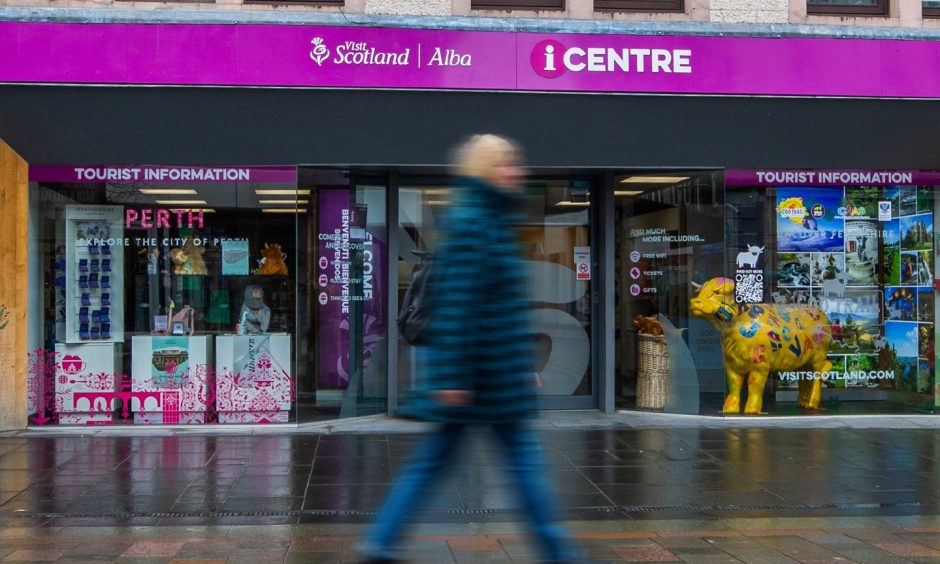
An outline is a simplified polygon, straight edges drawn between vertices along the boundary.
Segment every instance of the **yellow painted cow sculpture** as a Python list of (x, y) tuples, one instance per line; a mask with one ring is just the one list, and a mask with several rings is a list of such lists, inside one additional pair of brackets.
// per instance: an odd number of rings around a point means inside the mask
[(723, 413), (740, 413), (740, 393), (747, 377), (748, 393), (744, 413), (757, 414), (762, 412), (762, 394), (769, 374), (784, 371), (809, 371), (813, 377), (801, 378), (799, 382), (798, 406), (816, 410), (821, 400), (821, 375), (831, 370), (833, 364), (826, 359), (831, 339), (831, 328), (826, 315), (816, 307), (792, 305), (754, 304), (736, 304), (734, 296), (734, 281), (728, 278), (714, 278), (701, 285), (696, 285), (696, 294), (690, 301), (692, 314), (708, 320), (720, 333), (728, 392), (723, 405)]

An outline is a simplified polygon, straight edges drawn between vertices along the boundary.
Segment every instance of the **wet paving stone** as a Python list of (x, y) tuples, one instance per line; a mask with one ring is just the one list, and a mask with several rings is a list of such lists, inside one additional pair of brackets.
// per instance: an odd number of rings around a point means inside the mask
[[(933, 430), (787, 429), (687, 429), (557, 431), (543, 434), (545, 457), (573, 530), (598, 561), (642, 560), (653, 557), (690, 562), (738, 561), (767, 563), (837, 559), (861, 562), (906, 562), (940, 560), (940, 438)], [(116, 561), (225, 560), (253, 558), (253, 564), (271, 561), (355, 561), (354, 542), (383, 500), (419, 435), (366, 434), (308, 436), (59, 437), (0, 439), (0, 559), (37, 557), (74, 561)], [(517, 521), (514, 486), (497, 446), (474, 437), (453, 473), (436, 488), (423, 519), (450, 529), (449, 539), (419, 537), (411, 554), (447, 562), (530, 561), (536, 556)], [(203, 539), (209, 525), (254, 536), (243, 541), (234, 536), (224, 542)], [(518, 532), (501, 537), (498, 527), (509, 524)], [(51, 544), (57, 540), (78, 543), (69, 546)]]

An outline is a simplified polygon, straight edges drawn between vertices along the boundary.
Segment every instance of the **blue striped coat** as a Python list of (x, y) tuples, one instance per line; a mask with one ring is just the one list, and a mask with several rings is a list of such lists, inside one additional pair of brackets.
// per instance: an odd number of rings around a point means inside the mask
[(494, 423), (514, 421), (531, 416), (536, 410), (531, 329), (529, 319), (528, 278), (514, 224), (519, 196), (504, 193), (478, 179), (463, 178), (454, 190), (453, 201), (442, 223), (443, 237), (434, 257), (436, 271), (429, 282), (428, 295), (433, 313), (429, 323), (430, 337), (424, 364), (426, 391), (437, 389), (460, 389), (473, 391), (473, 405), (456, 407), (439, 405), (424, 393), (418, 401), (418, 415), (434, 421), (464, 423)]

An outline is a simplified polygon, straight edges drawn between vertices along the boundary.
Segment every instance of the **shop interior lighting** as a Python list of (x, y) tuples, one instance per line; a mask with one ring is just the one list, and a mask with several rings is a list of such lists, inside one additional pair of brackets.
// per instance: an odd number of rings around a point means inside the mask
[(450, 202), (446, 200), (429, 200), (425, 202), (428, 204), (426, 205), (435, 206), (446, 205)]
[(188, 200), (184, 199), (180, 199), (178, 200), (156, 200), (156, 203), (160, 205), (167, 205), (190, 206), (205, 206), (207, 203), (207, 201), (200, 199), (192, 199)]
[(671, 184), (680, 182), (691, 178), (687, 176), (632, 176), (619, 181), (623, 184)]
[(304, 208), (262, 208), (262, 213), (306, 213), (307, 210)]
[(285, 195), (294, 196), (309, 196), (311, 191), (308, 189), (256, 189), (255, 192), (258, 196), (281, 196)]
[(141, 188), (139, 192), (146, 195), (196, 195), (197, 191), (194, 189), (181, 189), (177, 188), (173, 189), (167, 189), (159, 188), (161, 189)]
[(622, 197), (625, 196), (634, 196), (639, 195), (644, 193), (644, 191), (638, 190), (615, 190), (613, 195)]
[(565, 201), (559, 201), (554, 205), (560, 206), (564, 206), (568, 207), (575, 206), (579, 206), (583, 207), (586, 206), (590, 206), (590, 201), (573, 201), (567, 200)]
[(306, 205), (310, 202), (308, 200), (288, 199), (259, 199), (258, 203), (262, 205), (292, 205), (296, 207), (298, 205)]
[(169, 210), (174, 213), (179, 212), (190, 212), (215, 213), (216, 210), (212, 208), (177, 208)]

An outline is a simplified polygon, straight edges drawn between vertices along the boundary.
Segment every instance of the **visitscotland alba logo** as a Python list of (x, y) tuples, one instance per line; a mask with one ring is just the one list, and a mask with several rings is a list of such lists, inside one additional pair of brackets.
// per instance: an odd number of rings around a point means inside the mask
[(310, 58), (320, 66), (329, 57), (330, 51), (323, 43), (323, 39), (320, 37), (316, 37), (310, 41), (314, 47), (310, 53)]
[(328, 61), (336, 65), (396, 66), (408, 66), (411, 53), (411, 48), (406, 48), (402, 51), (385, 51), (370, 45), (366, 42), (352, 41), (347, 41), (337, 44), (333, 52), (326, 45), (322, 37), (316, 37), (310, 42), (313, 47), (309, 54), (309, 58), (321, 66)]
[(607, 47), (568, 47), (556, 40), (550, 39), (541, 41), (534, 46), (530, 56), (530, 62), (536, 73), (545, 78), (557, 78), (566, 72), (625, 73), (665, 73), (692, 74), (692, 49), (667, 49), (640, 47), (617, 48)]

